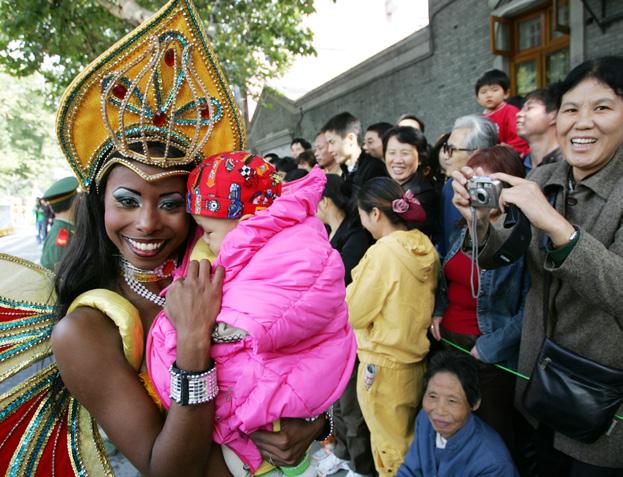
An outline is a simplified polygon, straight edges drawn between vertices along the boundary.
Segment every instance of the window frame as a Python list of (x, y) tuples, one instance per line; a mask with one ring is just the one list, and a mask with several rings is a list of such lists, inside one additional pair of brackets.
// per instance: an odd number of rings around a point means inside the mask
[[(490, 17), (490, 46), (493, 54), (505, 56), (509, 60), (511, 85), (511, 95), (517, 94), (516, 74), (518, 65), (526, 61), (536, 60), (536, 80), (537, 88), (546, 86), (547, 57), (553, 53), (564, 49), (568, 49), (570, 44), (569, 27), (558, 23), (559, 4), (562, 0), (553, 0), (548, 5), (537, 7), (513, 18), (509, 18), (493, 16)], [(519, 25), (523, 22), (537, 17), (540, 17), (541, 31), (540, 46), (520, 51), (519, 46)], [(507, 51), (497, 49), (497, 24), (508, 25), (511, 49)], [(554, 31), (564, 34), (555, 39), (553, 35)]]

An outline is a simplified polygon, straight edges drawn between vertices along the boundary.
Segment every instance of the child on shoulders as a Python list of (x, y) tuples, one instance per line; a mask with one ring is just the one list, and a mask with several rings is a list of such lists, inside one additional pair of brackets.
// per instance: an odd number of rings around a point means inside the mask
[(478, 103), (484, 108), (483, 115), (497, 125), (498, 129), (499, 143), (511, 145), (522, 157), (529, 152), (529, 145), (525, 140), (518, 136), (517, 131), (516, 116), (520, 109), (506, 102), (510, 91), (510, 78), (502, 71), (496, 69), (485, 72), (476, 82), (475, 91)]

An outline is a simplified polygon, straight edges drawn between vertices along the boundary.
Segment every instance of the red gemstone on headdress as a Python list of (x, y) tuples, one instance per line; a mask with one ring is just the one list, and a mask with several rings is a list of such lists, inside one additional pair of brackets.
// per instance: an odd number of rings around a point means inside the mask
[(171, 67), (174, 65), (175, 61), (175, 53), (173, 49), (169, 49), (165, 52), (164, 59), (165, 63), (169, 66)]
[(202, 119), (207, 119), (211, 116), (210, 115), (209, 107), (206, 105), (200, 107), (200, 114)]
[(154, 115), (152, 121), (155, 126), (160, 127), (165, 124), (166, 120), (167, 122), (167, 117), (165, 113), (163, 112), (159, 112), (155, 114)]
[(115, 85), (112, 89), (112, 94), (119, 99), (124, 99), (127, 93), (127, 89), (124, 85), (120, 84), (115, 84)]

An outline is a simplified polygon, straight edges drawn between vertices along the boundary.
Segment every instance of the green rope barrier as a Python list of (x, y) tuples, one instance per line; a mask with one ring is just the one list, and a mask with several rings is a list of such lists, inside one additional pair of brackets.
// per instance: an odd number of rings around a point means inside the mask
[[(519, 372), (506, 367), (499, 364), (494, 364), (494, 366), (521, 378), (528, 381), (531, 378)], [(470, 351), (451, 341), (447, 339), (442, 337), (441, 340), (447, 344), (461, 351), (471, 355)], [(615, 415), (614, 418), (623, 421), (623, 416)]]

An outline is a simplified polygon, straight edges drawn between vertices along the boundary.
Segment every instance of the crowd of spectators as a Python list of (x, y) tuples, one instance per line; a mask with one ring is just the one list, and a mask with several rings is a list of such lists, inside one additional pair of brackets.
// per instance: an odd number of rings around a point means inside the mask
[[(429, 141), (422, 118), (435, 115), (432, 110), (403, 115), (394, 124), (380, 119), (364, 128), (359, 120), (347, 111), (335, 115), (317, 132), (312, 144), (300, 137), (292, 140), (290, 157), (269, 159), (288, 182), (318, 165), (328, 176), (318, 213), (344, 262), (350, 320), (358, 340), (358, 360), (348, 387), (334, 408), (336, 442), (327, 442), (317, 455), (319, 475), (324, 477), (344, 468), (350, 475), (451, 476), (467, 475), (586, 476), (623, 476), (623, 408), (619, 407), (609, 431), (590, 444), (561, 433), (555, 424), (538, 419), (522, 405), (526, 383), (538, 361), (542, 342), (546, 336), (581, 356), (617, 370), (623, 369), (623, 324), (619, 314), (623, 297), (617, 281), (623, 272), (623, 175), (623, 57), (607, 57), (586, 62), (572, 70), (564, 81), (526, 94), (518, 107), (508, 103), (510, 80), (501, 70), (486, 71), (475, 85), (475, 98), (482, 112), (458, 117), (445, 133)], [(510, 232), (503, 219), (512, 206), (530, 221), (532, 238), (518, 260), (502, 266), (492, 258)], [(477, 175), (500, 180), (503, 186), (497, 208), (471, 208), (467, 182)], [(622, 382), (612, 386), (622, 402)], [(541, 323), (550, 316), (549, 328)]]

